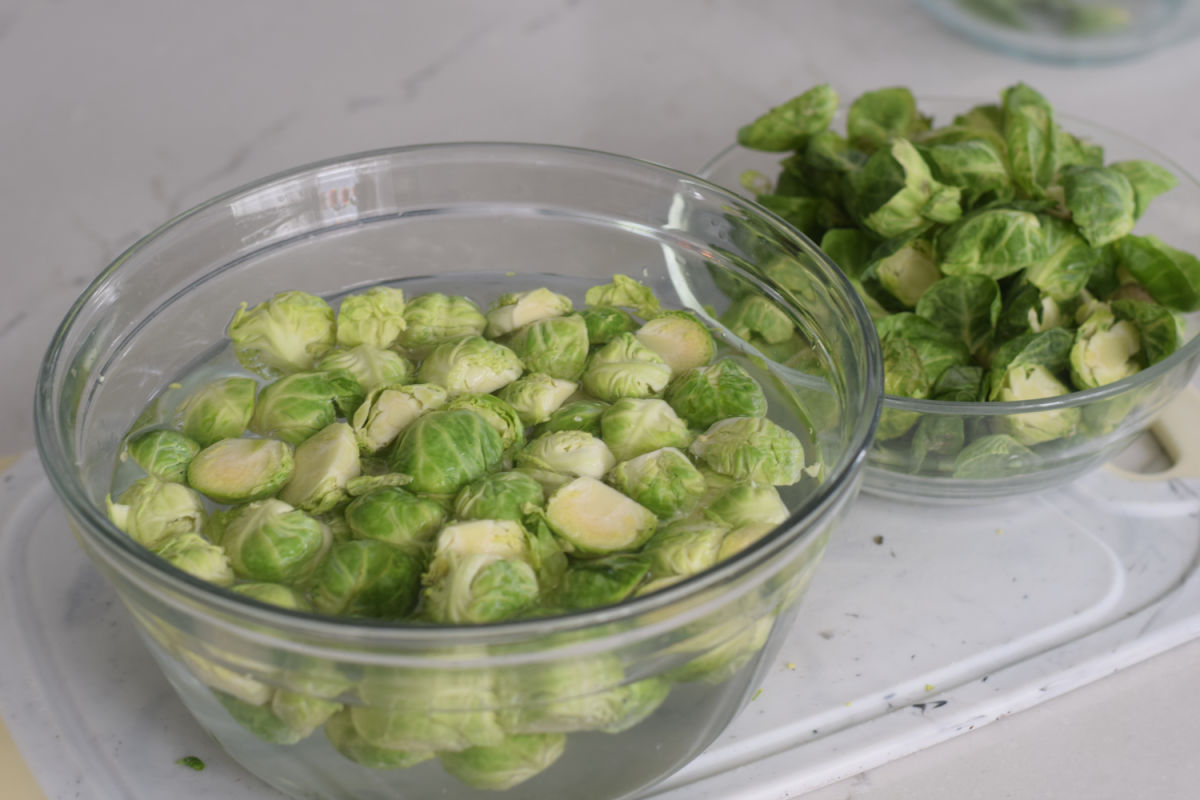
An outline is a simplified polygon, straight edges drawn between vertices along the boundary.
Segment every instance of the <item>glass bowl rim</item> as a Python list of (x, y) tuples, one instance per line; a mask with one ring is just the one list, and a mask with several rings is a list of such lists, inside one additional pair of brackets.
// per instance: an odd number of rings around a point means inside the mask
[[(951, 401), (912, 398), (884, 393), (884, 407), (930, 415), (977, 416), (1002, 416), (1058, 410), (1084, 406), (1135, 391), (1165, 375), (1192, 358), (1200, 347), (1200, 331), (1169, 356), (1128, 377), (1100, 386), (1053, 397), (1019, 401)], [(1200, 195), (1200, 179), (1155, 147), (1107, 126), (1073, 114), (1056, 112), (1054, 121), (1065, 120), (1089, 127), (1129, 146), (1135, 147), (1156, 158), (1161, 166), (1170, 168), (1182, 184), (1186, 182)], [(712, 173), (730, 157), (740, 152), (766, 154), (735, 143), (723, 148), (706, 162), (695, 174), (710, 182)], [(982, 103), (994, 102), (977, 97), (933, 95), (915, 97), (919, 112), (923, 103), (959, 103), (963, 109)], [(852, 101), (838, 104), (837, 115), (844, 115)], [(1169, 195), (1163, 194), (1160, 203)], [(782, 151), (779, 157), (787, 157)]]
[[(511, 153), (532, 165), (538, 153), (557, 155), (590, 170), (611, 162), (638, 171), (639, 176), (656, 174), (673, 182), (676, 194), (681, 186), (697, 185), (745, 212), (767, 220), (787, 245), (811, 256), (848, 303), (859, 330), (874, 330), (868, 311), (841, 270), (812, 241), (772, 213), (732, 191), (699, 176), (652, 161), (591, 148), (542, 143), (483, 140), (422, 143), (372, 149), (325, 158), (277, 171), (224, 191), (164, 221), (139, 238), (96, 275), (76, 299), (57, 327), (41, 361), (35, 386), (34, 431), (39, 458), (55, 492), (79, 524), (80, 536), (103, 546), (107, 554), (135, 567), (134, 576), (156, 583), (155, 593), (161, 601), (163, 585), (210, 613), (249, 615), (246, 621), (331, 639), (348, 638), (364, 647), (371, 643), (441, 646), (455, 644), (527, 640), (532, 635), (568, 633), (630, 619), (706, 596), (705, 608), (720, 600), (707, 596), (718, 584), (740, 580), (762, 568), (775, 554), (820, 534), (810, 523), (821, 521), (846, 500), (865, 464), (882, 408), (882, 357), (875, 337), (864, 337), (864, 358), (860, 368), (864, 378), (863, 405), (871, 411), (854, 420), (842, 463), (771, 532), (728, 560), (652, 593), (609, 606), (501, 622), (453, 625), (347, 618), (288, 609), (266, 603), (207, 582), (171, 566), (115, 527), (104, 512), (89, 500), (55, 425), (60, 420), (53, 390), (55, 375), (76, 319), (121, 266), (164, 235), (206, 211), (267, 189), (278, 183), (312, 176), (321, 170), (401, 156), (458, 152)], [(787, 295), (765, 274), (755, 277), (788, 303)], [(330, 223), (328, 229), (344, 228), (343, 223)]]

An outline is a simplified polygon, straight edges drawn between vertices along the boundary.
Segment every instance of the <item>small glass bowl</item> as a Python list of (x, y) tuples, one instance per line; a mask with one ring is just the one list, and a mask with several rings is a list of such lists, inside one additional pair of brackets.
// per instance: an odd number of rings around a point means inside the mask
[[(511, 144), (446, 144), (383, 150), (305, 166), (218, 197), (164, 224), (125, 252), (92, 283), (63, 320), (45, 357), (35, 396), (35, 428), (42, 463), (71, 520), (76, 538), (130, 610), (150, 651), (192, 714), (236, 760), (269, 784), (295, 797), (354, 798), (496, 797), (456, 780), (425, 749), (400, 746), (414, 724), (445, 753), (507, 735), (509, 719), (530, 712), (549, 739), (544, 751), (566, 746), (554, 765), (512, 790), (521, 798), (619, 798), (635, 793), (679, 768), (711, 743), (747, 700), (784, 635), (836, 523), (856, 493), (883, 397), (879, 349), (866, 308), (832, 262), (790, 228), (729, 191), (682, 173), (615, 155), (559, 147)], [(740, 554), (699, 575), (620, 605), (564, 615), (488, 625), (436, 626), (322, 617), (269, 606), (178, 572), (112, 526), (104, 511), (123, 437), (155, 393), (225, 347), (224, 327), (239, 301), (255, 303), (285, 288), (329, 296), (379, 282), (490, 298), (495, 287), (530, 288), (551, 280), (581, 304), (584, 289), (617, 273), (633, 275), (651, 286), (665, 305), (710, 313), (727, 304), (715, 281), (722, 278), (752, 285), (803, 329), (822, 361), (824, 380), (788, 385), (770, 364), (773, 418), (806, 439), (823, 473), (781, 492), (790, 514), (784, 523)], [(811, 291), (801, 305), (788, 300), (757, 267), (763, 257), (778, 260), (807, 275)], [(784, 403), (821, 405), (821, 428), (810, 426)], [(622, 711), (640, 698), (654, 711), (640, 722)], [(308, 736), (295, 724), (336, 710)], [(737, 351), (745, 344), (723, 335), (722, 346)]]
[[(887, 430), (889, 420), (912, 420), (909, 434), (888, 440), (878, 435), (869, 452), (865, 491), (903, 501), (975, 502), (990, 498), (1003, 498), (1063, 485), (1111, 459), (1151, 424), (1156, 413), (1190, 382), (1200, 362), (1200, 314), (1186, 314), (1186, 342), (1169, 357), (1131, 377), (1104, 386), (1057, 397), (1021, 402), (946, 402), (885, 395), (880, 431)], [(1171, 170), (1180, 181), (1175, 188), (1155, 199), (1135, 228), (1137, 235), (1154, 234), (1175, 248), (1200, 254), (1200, 182), (1155, 149), (1095, 124), (1061, 114), (1056, 117), (1066, 131), (1105, 147), (1106, 162), (1130, 159), (1147, 159)], [(1034, 457), (997, 457), (986, 464), (987, 477), (973, 477), (956, 462), (957, 449), (945, 456), (932, 454), (918, 461), (913, 457), (912, 433), (921, 419), (961, 420), (966, 445), (984, 437), (1048, 419), (1058, 415), (1079, 415), (1078, 434), (1032, 446)], [(734, 145), (717, 154), (698, 174), (751, 198), (755, 195), (742, 184), (743, 174), (756, 173), (774, 181), (784, 154), (755, 151)], [(983, 101), (965, 99), (917, 98), (918, 109), (934, 117), (934, 126)], [(832, 125), (845, 124), (843, 107)]]

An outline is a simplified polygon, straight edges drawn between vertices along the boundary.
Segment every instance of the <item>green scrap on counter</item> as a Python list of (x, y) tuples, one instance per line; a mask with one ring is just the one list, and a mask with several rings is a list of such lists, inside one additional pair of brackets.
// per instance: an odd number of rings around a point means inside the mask
[(207, 767), (204, 761), (198, 757), (189, 755), (178, 760), (174, 763), (186, 767), (195, 771), (202, 771)]

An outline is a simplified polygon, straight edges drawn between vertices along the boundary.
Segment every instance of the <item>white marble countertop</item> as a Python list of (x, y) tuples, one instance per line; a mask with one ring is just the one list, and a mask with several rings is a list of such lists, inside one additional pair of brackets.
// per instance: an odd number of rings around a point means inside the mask
[[(1091, 68), (1045, 66), (987, 52), (937, 26), (905, 0), (670, 2), (543, 0), (408, 2), (232, 2), (4, 0), (0, 4), (0, 208), (4, 292), (0, 292), (0, 455), (33, 447), (31, 403), (36, 368), (56, 324), (86, 283), (135, 239), (171, 216), (223, 190), (271, 172), (320, 158), (388, 145), (457, 140), (515, 140), (577, 145), (637, 156), (693, 172), (729, 141), (740, 124), (815, 83), (829, 82), (845, 97), (885, 85), (908, 85), (921, 95), (989, 97), (1020, 79), (1038, 88), (1060, 109), (1149, 141), (1195, 175), (1200, 172), (1200, 43), (1179, 44), (1137, 61)], [(1194, 754), (1200, 742), (1199, 644), (1193, 643), (1063, 697), (871, 772), (808, 795), (819, 800), (874, 796), (883, 798), (1192, 797), (1200, 774)]]

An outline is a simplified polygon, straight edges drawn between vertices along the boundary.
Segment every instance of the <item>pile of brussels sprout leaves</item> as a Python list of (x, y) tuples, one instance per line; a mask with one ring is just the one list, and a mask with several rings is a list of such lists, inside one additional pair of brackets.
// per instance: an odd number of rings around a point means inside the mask
[[(1176, 177), (1159, 165), (1138, 159), (1105, 164), (1103, 148), (1061, 128), (1047, 99), (1025, 84), (1005, 88), (998, 103), (966, 108), (947, 124), (935, 128), (906, 88), (886, 88), (862, 94), (847, 107), (844, 135), (830, 129), (840, 99), (828, 85), (819, 85), (771, 110), (738, 132), (739, 145), (758, 150), (789, 153), (775, 182), (751, 171), (741, 177), (760, 203), (779, 214), (819, 244), (853, 282), (875, 319), (885, 361), (885, 392), (902, 397), (954, 401), (1021, 401), (1061, 396), (1118, 381), (1166, 358), (1186, 340), (1181, 313), (1200, 309), (1200, 260), (1154, 237), (1131, 232), (1153, 199), (1177, 185)], [(1023, 472), (1039, 462), (1038, 451), (1114, 430), (1133, 402), (1089, 416), (1077, 407), (972, 420), (884, 408), (874, 458), (883, 452), (894, 468), (984, 479)]]
[[(333, 616), (447, 624), (488, 623), (610, 605), (667, 586), (741, 551), (788, 516), (776, 486), (819, 480), (819, 465), (807, 465), (798, 437), (768, 418), (764, 389), (738, 361), (721, 355), (708, 327), (689, 311), (663, 310), (649, 288), (625, 276), (587, 290), (585, 309), (576, 311), (570, 298), (545, 288), (500, 295), (486, 313), (469, 298), (432, 292), (407, 299), (398, 288), (378, 286), (345, 296), (336, 308), (305, 291), (284, 291), (248, 310), (243, 303), (226, 330), (244, 370), (191, 387), (166, 413), (153, 403), (127, 436), (121, 458), (146, 472), (107, 504), (110, 519), (129, 536), (183, 571), (268, 604)], [(390, 769), (438, 757), (448, 771), (474, 786), (505, 789), (547, 767), (563, 750), (563, 734), (576, 730), (623, 731), (655, 710), (675, 680), (723, 681), (762, 647), (769, 626), (750, 624), (731, 646), (724, 642), (666, 675), (624, 685), (617, 659), (536, 670), (506, 697), (528, 689), (543, 700), (536, 709), (438, 715), (439, 691), (462, 694), (461, 679), (429, 674), (413, 696), (431, 698), (429, 708), (398, 710), (369, 682), (356, 686), (361, 705), (337, 702), (347, 683), (327, 675), (305, 682), (305, 692), (269, 687), (184, 651), (181, 656), (214, 690), (236, 720), (269, 742), (293, 744), (322, 726), (336, 749), (359, 764)], [(762, 309), (742, 302), (722, 316), (728, 325), (753, 330)], [(556, 686), (573, 699), (553, 703)]]

